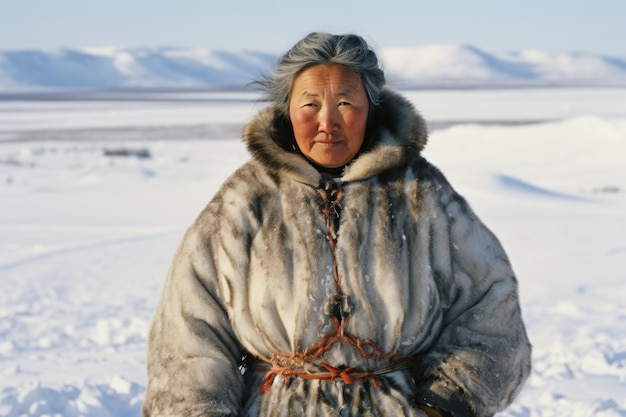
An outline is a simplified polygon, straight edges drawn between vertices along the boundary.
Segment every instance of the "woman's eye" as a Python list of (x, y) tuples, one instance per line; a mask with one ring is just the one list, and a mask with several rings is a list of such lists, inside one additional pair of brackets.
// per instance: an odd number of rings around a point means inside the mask
[(339, 106), (346, 106), (351, 104), (348, 102), (341, 102), (340, 101)]

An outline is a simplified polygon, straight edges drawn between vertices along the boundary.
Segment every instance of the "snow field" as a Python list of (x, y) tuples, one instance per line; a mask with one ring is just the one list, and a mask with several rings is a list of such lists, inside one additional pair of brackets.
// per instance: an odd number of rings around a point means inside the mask
[[(145, 337), (171, 259), (184, 231), (229, 174), (249, 157), (242, 143), (226, 127), (220, 140), (177, 136), (160, 140), (24, 140), (0, 142), (0, 417), (37, 416), (139, 417), (145, 386)], [(409, 92), (419, 108), (423, 97), (426, 120), (461, 120), (471, 122), (432, 132), (426, 153), (504, 243), (518, 276), (523, 312), (533, 347), (533, 373), (516, 402), (499, 417), (626, 417), (626, 153), (626, 110), (603, 105), (602, 93), (595, 90), (585, 106), (569, 100), (583, 93), (562, 90), (547, 101), (545, 92), (533, 93), (522, 90), (507, 93), (469, 92)], [(21, 128), (8, 124), (10, 103), (0, 104), (0, 136), (14, 140), (17, 131), (30, 135), (35, 130), (57, 132), (134, 126), (140, 136), (147, 125), (169, 125), (168, 112), (159, 110), (158, 123), (139, 107), (119, 119), (99, 120), (97, 113), (85, 114), (81, 106), (61, 108), (53, 119), (40, 118), (44, 104), (21, 103)], [(198, 123), (206, 114), (214, 129), (223, 129), (217, 107), (230, 123), (244, 123), (258, 104), (244, 103), (222, 107), (211, 102), (196, 107), (178, 126)], [(543, 119), (542, 123), (506, 126), (481, 124), (490, 113), (496, 121), (528, 121), (527, 114), (515, 118), (518, 102), (526, 102)], [(620, 101), (611, 89), (606, 91), (606, 103)], [(106, 156), (106, 150), (124, 151), (128, 156)], [(484, 109), (472, 111), (473, 102), (484, 103)], [(172, 125), (177, 125), (180, 113), (172, 112)], [(164, 108), (186, 105), (168, 102)], [(561, 121), (563, 108), (571, 110)]]

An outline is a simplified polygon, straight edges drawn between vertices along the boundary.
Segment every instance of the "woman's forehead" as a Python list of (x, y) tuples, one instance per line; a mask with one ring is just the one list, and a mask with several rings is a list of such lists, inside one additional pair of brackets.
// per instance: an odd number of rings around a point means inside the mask
[(297, 75), (294, 80), (292, 87), (292, 93), (297, 96), (306, 95), (319, 95), (322, 90), (331, 89), (333, 94), (345, 95), (364, 92), (364, 89), (360, 75), (355, 71), (347, 67), (340, 65), (332, 65), (320, 64), (306, 69)]

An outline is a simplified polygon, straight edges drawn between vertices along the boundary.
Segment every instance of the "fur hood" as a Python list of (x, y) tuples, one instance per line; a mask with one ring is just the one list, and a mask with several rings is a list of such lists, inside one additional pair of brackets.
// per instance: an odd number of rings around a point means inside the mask
[[(359, 181), (372, 177), (386, 170), (404, 165), (410, 160), (419, 155), (427, 141), (427, 128), (424, 120), (409, 101), (386, 87), (381, 93), (382, 120), (380, 133), (370, 149), (359, 156), (348, 165), (342, 177), (343, 182)], [(273, 138), (280, 134), (275, 128), (278, 111), (275, 107), (270, 106), (259, 113), (246, 127), (243, 134), (243, 139), (254, 159), (263, 165), (270, 171), (279, 171), (300, 182), (317, 185), (320, 179), (320, 173), (299, 154), (294, 152), (289, 152), (280, 147)]]

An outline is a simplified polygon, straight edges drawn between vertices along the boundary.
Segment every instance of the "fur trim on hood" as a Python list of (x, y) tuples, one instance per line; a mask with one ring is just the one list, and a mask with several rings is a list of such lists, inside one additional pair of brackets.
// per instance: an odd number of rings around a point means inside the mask
[[(361, 154), (347, 166), (341, 179), (344, 182), (364, 180), (386, 170), (403, 165), (420, 154), (427, 141), (427, 130), (425, 121), (407, 99), (386, 87), (381, 93), (382, 120), (380, 133), (369, 150)], [(279, 171), (300, 182), (316, 185), (320, 182), (321, 174), (298, 153), (286, 151), (271, 138), (276, 137), (275, 124), (278, 110), (270, 106), (259, 113), (244, 129), (243, 139), (254, 159), (272, 171)]]

